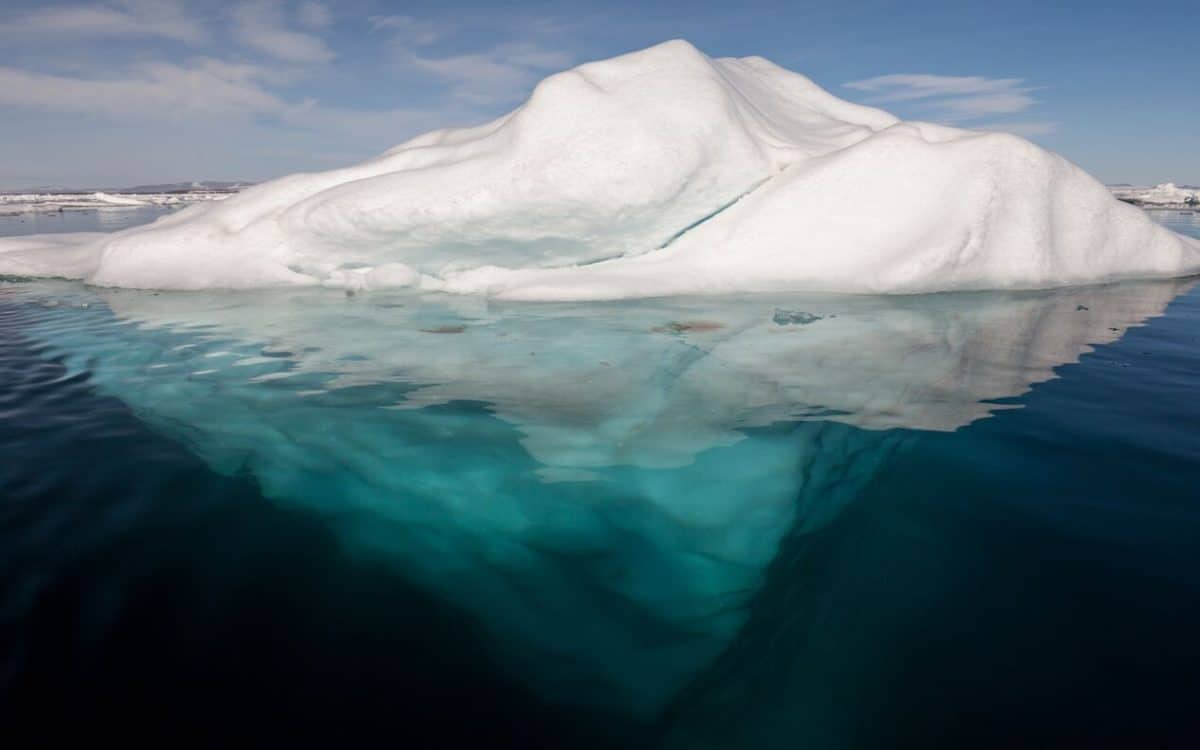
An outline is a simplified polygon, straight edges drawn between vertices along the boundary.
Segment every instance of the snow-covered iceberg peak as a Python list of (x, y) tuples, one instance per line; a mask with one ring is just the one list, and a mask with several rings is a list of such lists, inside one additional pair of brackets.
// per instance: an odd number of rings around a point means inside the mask
[(322, 173), (298, 174), (257, 186), (219, 204), (201, 206), (107, 238), (0, 245), (0, 273), (81, 277), (100, 285), (183, 289), (313, 285), (357, 287), (417, 285), (450, 291), (532, 299), (610, 298), (769, 289), (899, 292), (998, 287), (1041, 287), (1133, 277), (1162, 277), (1200, 272), (1200, 244), (1160, 228), (1071, 163), (1014, 136), (900, 122), (886, 112), (841, 101), (807, 79), (760, 58), (710, 59), (686, 42), (672, 41), (638, 52), (581, 66), (541, 81), (526, 104), (494, 122), (476, 128), (436, 131), (413, 139), (362, 165)]

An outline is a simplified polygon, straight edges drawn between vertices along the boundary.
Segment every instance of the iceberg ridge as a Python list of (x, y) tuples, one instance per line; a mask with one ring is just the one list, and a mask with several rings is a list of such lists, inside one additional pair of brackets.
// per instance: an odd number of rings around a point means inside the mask
[(888, 113), (840, 100), (806, 78), (758, 57), (710, 59), (685, 41), (673, 41), (547, 77), (519, 109), (480, 127), (431, 132), (408, 141), (363, 164), (321, 173), (298, 174), (258, 185), (219, 203), (196, 205), (146, 226), (109, 234), (0, 242), (0, 274), (81, 278), (96, 285), (163, 289), (250, 288), (323, 285), (353, 289), (406, 286), (515, 299), (577, 300), (780, 290), (894, 293), (996, 288), (1041, 288), (1121, 279), (1175, 277), (1200, 272), (1200, 243), (1160, 227), (1072, 163), (1016, 136), (900, 121)]

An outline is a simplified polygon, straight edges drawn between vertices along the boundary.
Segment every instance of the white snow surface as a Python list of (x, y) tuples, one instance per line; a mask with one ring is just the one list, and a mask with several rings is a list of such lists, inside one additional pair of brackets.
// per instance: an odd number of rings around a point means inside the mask
[(900, 121), (886, 112), (841, 101), (806, 78), (757, 57), (710, 59), (685, 41), (674, 41), (547, 77), (520, 108), (482, 127), (428, 132), (358, 166), (284, 178), (253, 187), (223, 202), (196, 205), (150, 224), (106, 236), (0, 243), (0, 274), (78, 277), (97, 285), (170, 289), (241, 288), (312, 285), (358, 288), (412, 286), (517, 299), (604, 299), (682, 294), (782, 290), (894, 293), (993, 288), (1039, 288), (1138, 277), (1169, 277), (1200, 273), (1200, 242), (1164, 230), (1073, 164), (1018, 137)]

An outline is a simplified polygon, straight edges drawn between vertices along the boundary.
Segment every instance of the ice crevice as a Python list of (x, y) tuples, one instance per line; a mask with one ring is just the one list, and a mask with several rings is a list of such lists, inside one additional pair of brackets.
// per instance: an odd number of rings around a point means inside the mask
[(686, 234), (701, 225), (715, 218), (757, 190), (773, 178), (768, 176), (741, 194), (721, 205), (713, 211), (692, 222), (675, 233), (659, 246), (659, 250), (667, 248)]

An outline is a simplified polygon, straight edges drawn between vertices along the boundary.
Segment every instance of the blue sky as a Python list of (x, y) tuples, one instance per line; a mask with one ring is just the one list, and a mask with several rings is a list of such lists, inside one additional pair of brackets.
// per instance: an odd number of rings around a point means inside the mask
[(838, 96), (884, 107), (903, 117), (1017, 132), (1067, 156), (1107, 182), (1200, 184), (1200, 4), (1194, 2), (929, 2), (880, 0), (811, 3), (803, 2), (427, 2), (251, 0), (219, 3), (176, 0), (115, 0), (59, 3), (0, 0), (0, 189), (37, 185), (106, 186), (199, 179), (264, 179), (300, 170), (323, 169), (361, 160), (426, 129), (485, 121), (519, 104), (538, 79), (557, 70), (675, 38), (687, 38), (711, 56), (761, 55), (809, 76)]

